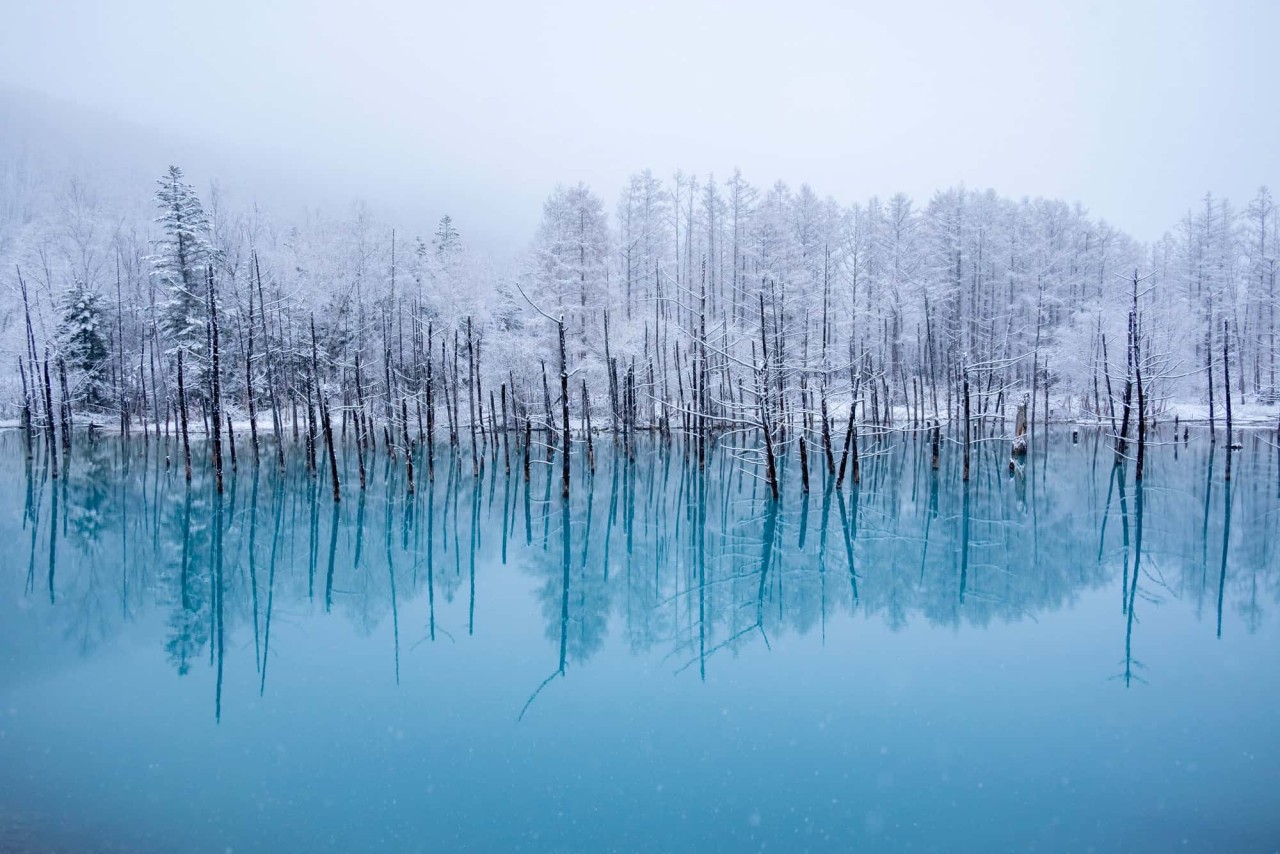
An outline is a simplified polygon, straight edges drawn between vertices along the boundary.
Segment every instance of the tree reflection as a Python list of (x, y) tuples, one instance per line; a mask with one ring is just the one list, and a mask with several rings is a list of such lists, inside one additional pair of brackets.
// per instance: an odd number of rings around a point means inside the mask
[[(719, 446), (701, 467), (674, 447), (638, 438), (635, 456), (599, 443), (594, 478), (581, 454), (570, 498), (558, 498), (558, 467), (537, 463), (525, 482), (522, 465), (488, 467), (480, 478), (440, 448), (441, 475), (409, 496), (397, 462), (373, 462), (354, 509), (326, 503), (301, 458), (232, 476), (218, 501), (210, 472), (197, 463), (190, 484), (166, 462), (173, 448), (105, 437), (76, 443), (64, 477), (53, 482), (39, 458), (28, 463), (17, 435), (0, 437), (0, 466), (11, 474), (0, 485), (23, 511), (12, 516), (27, 607), (41, 607), (82, 654), (152, 611), (163, 615), (165, 658), (178, 675), (188, 675), (209, 661), (217, 716), (222, 715), (223, 677), (251, 642), (259, 692), (264, 695), (282, 632), (291, 633), (298, 619), (339, 619), (386, 640), (392, 680), (418, 646), (400, 648), (402, 610), (427, 640), (492, 630), (497, 618), (485, 606), (503, 564), (532, 581), (552, 671), (544, 685), (593, 659), (611, 635), (635, 652), (654, 651), (676, 674), (694, 670), (705, 680), (721, 652), (771, 646), (783, 634), (826, 633), (832, 618), (879, 619), (896, 631), (918, 620), (942, 626), (982, 626), (1063, 608), (1089, 591), (1119, 582), (1124, 623), (1124, 682), (1129, 685), (1143, 668), (1134, 655), (1139, 612), (1172, 599), (1215, 605), (1215, 633), (1228, 632), (1234, 612), (1248, 632), (1258, 629), (1266, 602), (1280, 596), (1280, 572), (1269, 530), (1280, 507), (1271, 445), (1250, 440), (1238, 455), (1230, 490), (1213, 479), (1213, 444), (1152, 445), (1143, 483), (1134, 482), (1086, 431), (1075, 454), (1069, 441), (1035, 444), (1023, 470), (1007, 476), (1007, 448), (995, 441), (974, 443), (971, 480), (962, 481), (958, 454), (945, 452), (934, 470), (930, 443), (891, 433), (865, 436), (861, 445), (861, 482), (840, 488), (820, 466), (821, 497), (785, 487), (798, 474), (784, 458), (782, 496), (771, 500), (751, 459)], [(351, 483), (357, 461), (350, 453), (338, 464)], [(370, 563), (370, 543), (382, 556)]]

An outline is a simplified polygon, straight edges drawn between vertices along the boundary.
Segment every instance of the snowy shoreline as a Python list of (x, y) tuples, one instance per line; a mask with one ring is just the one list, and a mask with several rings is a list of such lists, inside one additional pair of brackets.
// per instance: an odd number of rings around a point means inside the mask
[[(1280, 430), (1280, 404), (1233, 404), (1232, 429), (1265, 430)], [(1150, 419), (1150, 426), (1155, 427), (1175, 422), (1193, 426), (1207, 426), (1210, 422), (1207, 403), (1171, 404), (1159, 417)], [(1057, 427), (1110, 428), (1109, 418), (1099, 419), (1092, 415), (1063, 418), (1056, 415), (1055, 408), (1051, 403), (1049, 425)], [(118, 416), (90, 417), (80, 414), (72, 420), (77, 429), (93, 429), (114, 433), (119, 431)], [(893, 424), (890, 429), (909, 427), (911, 418), (907, 408), (893, 407)], [(830, 406), (832, 425), (844, 425), (848, 406)], [(250, 420), (233, 417), (231, 423), (237, 436), (250, 434)], [(206, 431), (201, 420), (193, 419), (188, 426), (188, 435), (204, 437)], [(261, 435), (274, 435), (271, 418), (260, 418), (256, 430)], [(16, 430), (21, 428), (20, 419), (0, 419), (0, 430)], [(610, 429), (600, 423), (607, 420), (596, 415), (593, 434), (609, 434)], [(989, 413), (984, 415), (973, 415), (975, 422), (1000, 421), (1000, 414)], [(1215, 410), (1214, 425), (1225, 428), (1224, 413), (1220, 404)], [(570, 425), (575, 433), (581, 433), (585, 426), (581, 418), (573, 417)], [(131, 433), (142, 433), (143, 423), (135, 420), (131, 425)], [(546, 432), (535, 416), (533, 427), (535, 433)], [(637, 432), (654, 432), (656, 427), (648, 428), (637, 426)], [(170, 421), (169, 429), (170, 435), (177, 435), (176, 426)], [(1013, 415), (1007, 414), (1005, 418), (1013, 430)], [(940, 421), (944, 427), (953, 421), (944, 416)], [(470, 429), (470, 424), (463, 423), (458, 426), (459, 431)], [(438, 425), (437, 436), (448, 433)], [(863, 421), (862, 426), (870, 429), (876, 426)], [(146, 421), (148, 430), (154, 431), (154, 425)], [(932, 417), (926, 413), (926, 421), (932, 424)], [(300, 435), (306, 427), (299, 423)], [(286, 433), (291, 432), (291, 427), (286, 426)]]

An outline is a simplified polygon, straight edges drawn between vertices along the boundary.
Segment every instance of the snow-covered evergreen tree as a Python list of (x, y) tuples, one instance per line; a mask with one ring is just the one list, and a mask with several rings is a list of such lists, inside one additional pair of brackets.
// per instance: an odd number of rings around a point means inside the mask
[(443, 259), (454, 255), (462, 250), (461, 235), (453, 225), (452, 218), (446, 214), (440, 220), (433, 242), (437, 256)]
[(535, 298), (543, 309), (555, 316), (565, 314), (568, 332), (583, 341), (589, 328), (594, 328), (600, 320), (608, 283), (609, 231), (603, 203), (584, 183), (569, 187), (559, 186), (544, 204), (543, 219), (535, 239), (534, 276)]
[(103, 330), (104, 322), (100, 296), (82, 281), (77, 280), (63, 297), (61, 318), (57, 332), (66, 365), (78, 377), (76, 385), (84, 402), (95, 407), (104, 405), (108, 399), (107, 381), (104, 375), (108, 355), (107, 340)]
[(165, 300), (161, 307), (161, 324), (171, 349), (184, 348), (193, 356), (201, 357), (204, 351), (206, 336), (206, 279), (214, 254), (209, 238), (209, 220), (193, 187), (185, 182), (182, 169), (171, 165), (162, 179), (154, 197), (162, 214), (156, 219), (163, 229), (163, 237), (155, 243), (156, 251), (152, 257), (153, 273), (164, 289)]

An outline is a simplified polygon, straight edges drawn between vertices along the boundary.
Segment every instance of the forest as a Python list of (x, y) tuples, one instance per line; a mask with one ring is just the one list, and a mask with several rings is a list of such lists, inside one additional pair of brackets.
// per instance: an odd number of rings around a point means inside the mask
[[(1119, 460), (1136, 454), (1140, 479), (1145, 430), (1155, 419), (1207, 418), (1213, 438), (1235, 418), (1275, 420), (1277, 247), (1280, 229), (1272, 196), (1264, 186), (1242, 209), (1206, 193), (1159, 241), (1144, 245), (1077, 205), (959, 188), (940, 190), (922, 206), (901, 194), (846, 206), (808, 187), (754, 186), (742, 177), (634, 174), (612, 208), (586, 185), (561, 185), (549, 195), (529, 247), (508, 263), (469, 248), (465, 225), (447, 216), (421, 234), (381, 222), (362, 204), (337, 219), (316, 213), (297, 223), (276, 222), (255, 205), (232, 205), (216, 185), (203, 193), (174, 165), (134, 199), (105, 198), (82, 180), (40, 181), (10, 163), (0, 184), (0, 340), (7, 365), (0, 406), (25, 435), (28, 454), (47, 454), (56, 477), (58, 449), (69, 449), (73, 427), (178, 439), (189, 478), (192, 454), (210, 454), (220, 481), (224, 457), (236, 453), (285, 468), (284, 443), (260, 439), (270, 433), (298, 441), (310, 472), (330, 471), (334, 500), (341, 496), (334, 446), (355, 442), (365, 483), (365, 451), (383, 450), (408, 466), (407, 488), (435, 473), (436, 443), (469, 450), (474, 475), (501, 434), (547, 455), (577, 443), (590, 460), (595, 433), (609, 432), (630, 449), (639, 430), (681, 439), (685, 454), (705, 461), (708, 443), (719, 443), (753, 462), (776, 496), (781, 458), (796, 454), (804, 491), (814, 466), (857, 482), (860, 431), (933, 430), (934, 442), (969, 443), (1052, 420), (1084, 420), (1108, 430)], [(502, 465), (529, 468), (532, 452), (513, 461), (508, 440)], [(570, 483), (570, 454), (559, 454), (565, 495)]]

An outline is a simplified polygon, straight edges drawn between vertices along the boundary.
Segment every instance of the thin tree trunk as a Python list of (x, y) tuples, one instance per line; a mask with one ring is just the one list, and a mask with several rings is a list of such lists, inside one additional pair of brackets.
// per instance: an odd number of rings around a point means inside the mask
[(190, 483), (192, 477), (190, 447), (189, 440), (187, 404), (185, 390), (184, 367), (184, 348), (179, 347), (177, 354), (177, 383), (179, 416), (184, 462), (185, 480)]
[(58, 447), (56, 433), (56, 423), (53, 416), (52, 395), (50, 378), (48, 354), (47, 349), (43, 365), (43, 373), (46, 419), (46, 440), (52, 479), (57, 481), (59, 472), (58, 463)]
[(966, 366), (963, 375), (963, 415), (964, 419), (963, 432), (964, 439), (963, 456), (963, 481), (967, 482), (970, 478), (971, 460), (971, 429), (970, 406), (970, 391), (969, 374)]
[(1227, 450), (1225, 468), (1225, 481), (1231, 481), (1232, 458), (1232, 432), (1233, 428), (1229, 360), (1229, 334), (1228, 321), (1224, 320), (1223, 325), (1224, 332), (1223, 337), (1223, 369), (1224, 383), (1223, 387), (1224, 395), (1226, 427)]
[(207, 277), (207, 289), (209, 320), (208, 335), (211, 354), (211, 401), (213, 429), (212, 436), (212, 451), (215, 474), (215, 484), (217, 493), (222, 494), (224, 490), (223, 465), (223, 455), (221, 429), (220, 338), (216, 305), (216, 286), (211, 269)]
[(594, 446), (592, 434), (590, 401), (585, 377), (582, 381), (582, 402), (585, 425), (585, 435), (587, 450), (588, 467), (591, 474), (594, 475), (595, 471)]
[(253, 325), (254, 299), (252, 285), (248, 291), (248, 312), (246, 338), (246, 360), (245, 365), (246, 399), (249, 417), (251, 445), (254, 465), (258, 466), (260, 462), (260, 444), (257, 427), (257, 412), (253, 380), (253, 340), (254, 330)]
[(559, 354), (562, 430), (562, 496), (567, 499), (570, 491), (570, 474), (571, 470), (570, 459), (571, 437), (569, 419), (569, 405), (568, 372), (565, 336), (565, 317), (561, 315), (558, 324)]
[(60, 389), (60, 414), (62, 437), (62, 445), (64, 456), (69, 455), (72, 440), (71, 433), (71, 404), (64, 359), (59, 357), (57, 361)]

